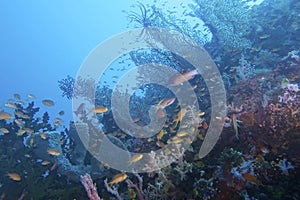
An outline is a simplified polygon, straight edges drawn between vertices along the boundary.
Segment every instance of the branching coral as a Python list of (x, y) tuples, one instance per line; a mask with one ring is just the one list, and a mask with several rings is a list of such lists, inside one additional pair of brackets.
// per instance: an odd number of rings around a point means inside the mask
[(73, 91), (75, 80), (74, 78), (68, 75), (67, 78), (61, 79), (63, 80), (58, 81), (59, 88), (61, 89), (63, 93), (62, 95), (63, 97), (65, 96), (69, 99), (71, 99), (73, 94)]
[(59, 87), (62, 91), (63, 92), (62, 96), (66, 96), (69, 100), (70, 99), (73, 97), (83, 97), (87, 99), (88, 101), (92, 102), (92, 97), (94, 96), (97, 86), (96, 82), (94, 79), (90, 78), (87, 79), (79, 76), (76, 80), (72, 77), (68, 75), (67, 78), (61, 79), (63, 80), (58, 81)]
[(118, 191), (118, 186), (110, 186), (107, 181), (108, 181), (106, 177), (106, 179), (104, 181), (105, 186), (108, 192), (115, 196), (118, 200), (122, 200), (123, 199), (120, 195)]
[(88, 173), (84, 174), (86, 175), (80, 176), (82, 185), (83, 185), (85, 189), (90, 200), (100, 200), (100, 198), (97, 191), (96, 184), (94, 184), (92, 179), (90, 175)]

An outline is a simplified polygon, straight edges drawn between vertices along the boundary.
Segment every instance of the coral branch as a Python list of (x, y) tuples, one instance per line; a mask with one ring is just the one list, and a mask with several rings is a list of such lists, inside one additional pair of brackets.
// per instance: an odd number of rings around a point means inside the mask
[(97, 192), (96, 185), (97, 184), (93, 184), (93, 182), (89, 174), (86, 173), (84, 176), (80, 176), (82, 185), (83, 185), (85, 189), (90, 200), (100, 200), (100, 198)]
[(134, 172), (133, 173), (137, 178), (139, 182), (139, 186), (136, 185), (138, 184), (135, 184), (129, 179), (126, 180), (127, 185), (129, 186), (127, 187), (134, 188), (136, 190), (137, 194), (139, 200), (144, 200), (143, 195), (143, 188), (142, 190), (143, 180), (142, 178), (138, 173)]
[(114, 195), (119, 200), (123, 200), (123, 198), (119, 195), (118, 191), (118, 187), (112, 186), (108, 186), (110, 185), (106, 182), (109, 180), (105, 179), (104, 182), (106, 188), (108, 192)]

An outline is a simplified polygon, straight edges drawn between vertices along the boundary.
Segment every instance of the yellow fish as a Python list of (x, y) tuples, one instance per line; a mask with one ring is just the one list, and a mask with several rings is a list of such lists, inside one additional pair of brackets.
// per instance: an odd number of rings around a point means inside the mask
[(15, 181), (21, 181), (21, 176), (19, 174), (15, 173), (8, 173), (7, 176), (11, 179)]
[(23, 119), (29, 119), (30, 117), (28, 115), (24, 114), (20, 117)]
[(55, 102), (49, 99), (44, 99), (46, 100), (42, 100), (42, 103), (45, 105), (51, 107), (49, 106), (54, 106), (55, 103), (53, 103)]
[(111, 184), (110, 185), (119, 183), (123, 181), (127, 178), (127, 174), (123, 173), (122, 174), (118, 174), (113, 177), (112, 181), (107, 184)]
[(129, 164), (130, 165), (138, 161), (143, 158), (143, 154), (137, 154), (133, 156)]
[(9, 130), (5, 128), (0, 128), (0, 132), (5, 133), (9, 133)]
[(24, 128), (25, 132), (29, 133), (33, 133), (34, 131), (32, 129), (28, 128)]
[(61, 153), (57, 150), (53, 149), (49, 149), (48, 148), (47, 153), (54, 156), (59, 156), (60, 154)]
[(0, 113), (0, 120), (8, 120), (12, 118), (13, 118), (13, 116), (6, 112), (2, 111)]
[(22, 136), (25, 132), (26, 134), (26, 131), (22, 129), (19, 129), (17, 133), (18, 136)]
[(40, 137), (45, 140), (48, 138), (48, 135), (43, 132), (42, 132), (38, 134), (40, 135)]
[(181, 131), (178, 133), (177, 134), (178, 137), (182, 137), (187, 135), (187, 132), (185, 131)]
[(256, 184), (257, 185), (259, 185), (259, 181), (255, 176), (250, 173), (245, 173), (247, 174), (242, 174), (242, 175), (246, 180)]
[(162, 129), (157, 136), (157, 139), (160, 140), (164, 137), (163, 136), (168, 132), (166, 130)]
[(5, 106), (10, 108), (17, 109), (17, 106), (15, 104), (8, 102), (10, 103), (6, 103)]
[(24, 114), (23, 113), (19, 111), (16, 111), (13, 113), (19, 117), (22, 117)]
[(41, 162), (41, 165), (45, 165), (43, 166), (50, 164), (50, 162), (45, 160), (46, 161)]
[(28, 94), (28, 97), (32, 99), (36, 97), (32, 94)]
[(178, 124), (181, 120), (182, 122), (182, 120), (185, 115), (187, 111), (187, 110), (183, 108), (184, 109), (181, 109), (174, 120), (175, 124), (175, 126), (176, 128)]
[(200, 117), (205, 115), (205, 112), (199, 112), (198, 115)]
[(103, 106), (98, 106), (91, 110), (93, 113), (98, 114), (103, 113), (108, 111), (108, 108), (107, 108)]
[(173, 143), (178, 144), (176, 143), (181, 143), (183, 141), (182, 138), (180, 138), (176, 136), (174, 136), (174, 137), (168, 140), (167, 142), (168, 144)]
[(15, 119), (14, 121), (17, 125), (22, 126), (23, 126), (22, 120), (21, 122), (19, 119)]

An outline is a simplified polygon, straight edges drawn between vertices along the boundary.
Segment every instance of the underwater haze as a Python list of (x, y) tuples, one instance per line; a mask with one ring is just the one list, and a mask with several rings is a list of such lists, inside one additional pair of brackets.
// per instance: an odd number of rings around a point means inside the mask
[(1, 76), (0, 93), (0, 199), (155, 199), (300, 199), (299, 145), (300, 141), (300, 13), (300, 2), (296, 0), (209, 0), (167, 1), (154, 0), (140, 1), (70, 1), (52, 2), (32, 1), (0, 1), (0, 19), (1, 31), (0, 44)]

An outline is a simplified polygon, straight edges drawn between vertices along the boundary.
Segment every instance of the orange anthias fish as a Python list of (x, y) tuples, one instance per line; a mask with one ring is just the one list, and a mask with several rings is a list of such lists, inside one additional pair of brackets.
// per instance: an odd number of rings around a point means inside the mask
[(46, 140), (48, 137), (48, 135), (46, 133), (42, 132), (39, 133), (39, 134), (42, 139)]
[(29, 128), (25, 128), (22, 130), (24, 130), (28, 133), (33, 133), (35, 131)]
[(51, 107), (49, 106), (54, 106), (55, 103), (53, 103), (55, 102), (49, 99), (44, 99), (46, 100), (42, 100), (42, 103), (45, 105)]
[(10, 108), (17, 109), (17, 106), (14, 104), (9, 102), (5, 104), (5, 106)]
[(173, 76), (168, 82), (168, 85), (171, 86), (176, 86), (181, 84), (191, 79), (196, 75), (200, 73), (196, 70), (191, 70), (193, 71), (185, 72), (185, 73)]
[(108, 111), (108, 108), (107, 108), (103, 106), (100, 106), (96, 107), (93, 109), (91, 111), (96, 114), (100, 114)]
[(0, 120), (8, 120), (12, 118), (13, 118), (13, 116), (6, 112), (2, 111), (0, 113)]
[(49, 149), (48, 148), (47, 153), (54, 156), (59, 156), (60, 154), (61, 153), (57, 150), (53, 149)]
[(18, 136), (22, 136), (25, 132), (26, 134), (26, 131), (22, 129), (19, 129), (17, 133)]
[(167, 135), (167, 131), (163, 129), (162, 129), (157, 136), (157, 140), (161, 140), (166, 133)]
[(0, 132), (5, 133), (9, 133), (9, 130), (5, 128), (0, 128)]
[(169, 144), (174, 143), (175, 144), (180, 143), (184, 140), (183, 139), (176, 136), (174, 136), (174, 137), (169, 139), (167, 142)]
[(112, 181), (107, 184), (111, 184), (110, 185), (119, 183), (123, 181), (127, 178), (127, 174), (123, 173), (122, 174), (118, 174), (113, 177)]
[(133, 156), (129, 163), (129, 165), (130, 165), (138, 161), (143, 158), (143, 154), (137, 154)]
[(187, 135), (189, 133), (185, 131), (179, 131), (181, 132), (177, 133), (177, 137), (183, 137)]
[(23, 126), (22, 120), (21, 122), (19, 119), (15, 119), (14, 121), (17, 125), (22, 126)]
[(36, 97), (32, 94), (28, 94), (27, 96), (32, 99), (34, 99)]
[(21, 176), (19, 174), (15, 173), (8, 173), (7, 176), (11, 179), (15, 181), (21, 181)]
[(246, 180), (256, 184), (257, 186), (259, 183), (259, 182), (255, 176), (250, 173), (245, 173), (247, 174), (242, 174), (242, 175)]
[(184, 107), (183, 110), (182, 108), (174, 119), (175, 125), (174, 127), (178, 127), (177, 126), (180, 121), (182, 121), (182, 120), (185, 115), (187, 111)]
[(158, 140), (158, 142), (157, 140), (155, 144), (157, 145), (157, 146), (162, 148), (166, 146), (166, 144)]
[(50, 162), (46, 160), (45, 160), (41, 162), (41, 165), (45, 165), (43, 166), (50, 164)]

